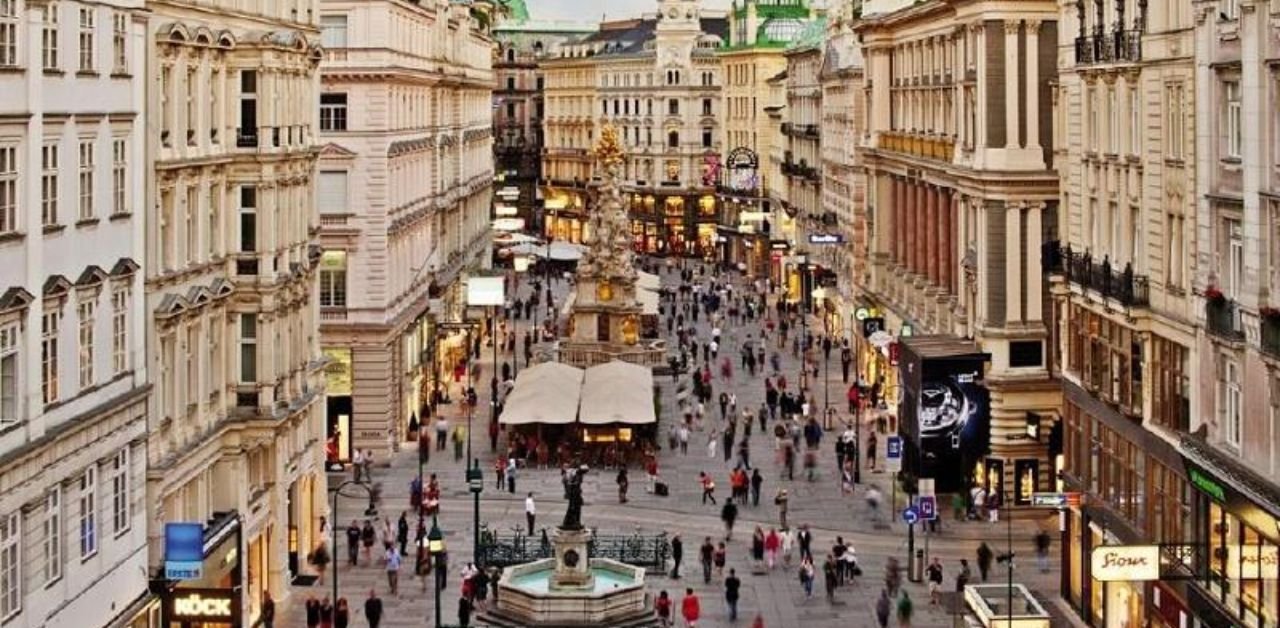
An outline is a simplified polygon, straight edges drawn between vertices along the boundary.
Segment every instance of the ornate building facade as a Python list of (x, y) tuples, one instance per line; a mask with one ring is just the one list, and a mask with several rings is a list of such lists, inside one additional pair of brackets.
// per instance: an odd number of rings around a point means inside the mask
[(494, 157), (498, 180), (497, 199), (498, 217), (514, 217), (524, 220), (527, 229), (537, 232), (544, 231), (542, 194), (537, 185), (542, 178), (542, 154), (544, 146), (543, 121), (546, 111), (544, 70), (541, 66), (543, 60), (558, 56), (563, 43), (588, 36), (596, 26), (567, 22), (530, 20), (527, 12), (520, 11), (500, 20), (492, 32), (499, 48), (494, 63)]
[(743, 266), (748, 275), (768, 275), (771, 271), (771, 240), (781, 233), (774, 230), (781, 208), (769, 200), (773, 188), (786, 185), (784, 177), (770, 178), (763, 167), (773, 150), (771, 120), (766, 108), (783, 103), (770, 101), (766, 82), (786, 69), (787, 63), (783, 53), (806, 29), (817, 13), (805, 0), (746, 0), (733, 4), (729, 16), (728, 42), (718, 52), (725, 82), (721, 94), (723, 128), (722, 153), (719, 160), (718, 197), (721, 207), (722, 260)]
[[(990, 360), (984, 371), (989, 400), (989, 442), (947, 455), (961, 454), (967, 484), (985, 487), (990, 495), (1024, 504), (1032, 492), (1050, 487), (1056, 470), (1049, 437), (1030, 438), (1027, 417), (1046, 417), (1042, 434), (1050, 434), (1061, 393), (1048, 374), (1048, 307), (1039, 252), (1043, 241), (1053, 240), (1058, 193), (1052, 158), (1050, 83), (1056, 75), (1057, 7), (1049, 2), (1022, 3), (1014, 11), (988, 2), (966, 3), (936, 0), (866, 17), (853, 28), (862, 41), (866, 76), (864, 97), (869, 126), (861, 149), (868, 179), (867, 204), (873, 223), (869, 281), (859, 287), (868, 307), (882, 315), (888, 332), (895, 336), (933, 334), (959, 352), (976, 343)], [(871, 381), (883, 378), (888, 390), (900, 386), (890, 353), (866, 345), (858, 361)], [(905, 424), (907, 469), (929, 476), (936, 473), (920, 460), (917, 425)]]
[(787, 187), (787, 198), (781, 209), (794, 220), (795, 230), (788, 232), (792, 255), (784, 257), (780, 275), (789, 299), (813, 308), (815, 291), (820, 284), (830, 284), (831, 266), (827, 264), (834, 250), (829, 245), (812, 243), (809, 236), (825, 234), (829, 222), (822, 204), (821, 145), (820, 129), (823, 93), (820, 78), (823, 62), (822, 36), (826, 27), (825, 19), (809, 23), (785, 52), (786, 68), (784, 121), (781, 130), (786, 139), (780, 168)]
[(326, 57), (321, 70), (319, 204), (322, 246), (319, 301), (323, 350), (328, 361), (328, 435), (337, 436), (336, 459), (349, 460), (353, 448), (372, 450), (379, 460), (408, 440), (411, 420), (426, 421), (432, 392), (441, 374), (449, 374), (466, 349), (462, 334), (435, 333), (428, 301), (439, 298), (438, 320), (462, 320), (465, 303), (462, 278), (488, 256), (492, 180), (492, 39), (470, 6), (443, 2), (408, 5), (394, 1), (360, 2), (324, 0), (319, 10)]
[(1053, 368), (1063, 388), (1063, 477), (1065, 489), (1088, 494), (1080, 506), (1070, 508), (1065, 521), (1063, 595), (1092, 626), (1165, 622), (1177, 626), (1175, 609), (1187, 603), (1183, 583), (1104, 583), (1091, 579), (1089, 564), (1092, 548), (1102, 544), (1183, 543), (1190, 540), (1190, 489), (1177, 448), (1180, 437), (1190, 430), (1194, 403), (1196, 316), (1189, 287), (1194, 265), (1189, 244), (1195, 241), (1194, 63), (1191, 13), (1176, 3), (1149, 5), (1119, 1), (1061, 7), (1059, 32), (1058, 83), (1054, 93), (1054, 160), (1060, 179), (1056, 242), (1045, 249), (1053, 301)]
[(82, 626), (87, 622), (146, 626), (148, 614), (146, 485), (148, 376), (143, 285), (146, 139), (144, 108), (147, 15), (140, 0), (115, 0), (104, 2), (0, 3), (0, 235), (0, 498), (0, 621), (11, 627)]
[(545, 61), (547, 114), (544, 171), (550, 185), (545, 192), (548, 213), (568, 210), (563, 220), (552, 216), (552, 231), (555, 238), (581, 242), (581, 209), (592, 172), (588, 149), (602, 124), (616, 125), (630, 157), (622, 172), (624, 194), (632, 217), (636, 250), (657, 254), (708, 256), (714, 252), (716, 217), (713, 165), (718, 162), (720, 130), (716, 115), (722, 75), (714, 51), (723, 44), (726, 24), (722, 17), (707, 17), (694, 0), (661, 0), (658, 16), (601, 24), (599, 32), (564, 46), (560, 57)]
[(323, 365), (320, 353), (316, 280), (321, 258), (315, 239), (319, 227), (315, 191), (317, 151), (318, 5), (312, 0), (247, 5), (234, 1), (198, 2), (158, 0), (147, 5), (151, 17), (147, 42), (147, 151), (152, 157), (145, 196), (147, 365), (154, 384), (147, 422), (147, 520), (151, 563), (161, 582), (165, 523), (205, 523), (205, 570), (201, 578), (169, 585), (161, 595), (173, 596), (189, 585), (222, 588), (237, 599), (244, 623), (257, 622), (264, 590), (284, 598), (292, 576), (310, 568), (304, 559), (317, 542), (325, 507)]

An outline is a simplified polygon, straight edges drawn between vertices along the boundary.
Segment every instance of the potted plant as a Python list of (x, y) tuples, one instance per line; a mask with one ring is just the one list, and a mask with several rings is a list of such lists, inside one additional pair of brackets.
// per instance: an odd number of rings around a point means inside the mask
[(1260, 315), (1270, 323), (1275, 323), (1280, 322), (1280, 308), (1272, 306), (1262, 306), (1259, 311)]
[(1213, 285), (1210, 285), (1205, 289), (1204, 294), (1205, 298), (1212, 304), (1219, 305), (1225, 302), (1225, 295), (1219, 288)]

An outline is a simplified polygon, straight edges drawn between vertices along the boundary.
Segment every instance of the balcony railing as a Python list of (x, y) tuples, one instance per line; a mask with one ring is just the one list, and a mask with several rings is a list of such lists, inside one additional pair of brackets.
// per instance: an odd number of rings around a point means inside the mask
[(947, 137), (899, 131), (887, 131), (881, 133), (880, 147), (886, 150), (904, 153), (927, 159), (950, 160), (952, 157), (955, 140)]
[(1206, 328), (1209, 333), (1226, 340), (1234, 342), (1242, 342), (1245, 337), (1239, 306), (1232, 300), (1220, 296), (1216, 298), (1211, 298), (1206, 301)]
[[(1086, 290), (1094, 290), (1105, 298), (1114, 300), (1126, 306), (1147, 306), (1149, 302), (1149, 282), (1147, 277), (1134, 274), (1131, 264), (1126, 263), (1122, 270), (1117, 271), (1106, 256), (1099, 262), (1094, 260), (1088, 251), (1081, 253), (1072, 251), (1069, 247), (1065, 247), (1057, 258), (1065, 280)], [(1049, 254), (1050, 261), (1056, 258)]]
[(1092, 36), (1081, 36), (1076, 38), (1075, 43), (1076, 64), (1081, 65), (1111, 63), (1136, 62), (1141, 60), (1142, 31), (1140, 29), (1124, 30), (1117, 29), (1110, 32), (1095, 31)]
[(1263, 353), (1268, 355), (1273, 358), (1280, 359), (1280, 317), (1274, 312), (1264, 312), (1261, 318), (1261, 330), (1260, 347)]

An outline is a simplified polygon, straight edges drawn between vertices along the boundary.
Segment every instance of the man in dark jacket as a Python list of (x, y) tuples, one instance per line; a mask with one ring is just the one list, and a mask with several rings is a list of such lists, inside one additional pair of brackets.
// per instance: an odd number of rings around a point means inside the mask
[(381, 599), (376, 594), (376, 590), (370, 589), (369, 596), (364, 605), (364, 612), (370, 628), (378, 628), (383, 615), (383, 604)]

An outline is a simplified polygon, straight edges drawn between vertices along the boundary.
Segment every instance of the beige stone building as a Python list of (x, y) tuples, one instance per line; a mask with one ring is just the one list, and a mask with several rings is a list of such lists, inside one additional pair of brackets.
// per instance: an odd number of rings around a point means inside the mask
[[(1189, 429), (1194, 401), (1196, 317), (1190, 292), (1195, 236), (1194, 52), (1191, 11), (1175, 3), (1150, 6), (1110, 1), (1101, 5), (1062, 4), (1058, 32), (1058, 83), (1054, 92), (1054, 164), (1061, 178), (1055, 239), (1046, 251), (1053, 303), (1053, 369), (1063, 387), (1061, 473), (1065, 489), (1089, 494), (1082, 506), (1069, 509), (1064, 532), (1067, 551), (1063, 595), (1092, 626), (1159, 622), (1156, 604), (1187, 603), (1180, 586), (1161, 584), (1159, 596), (1150, 596), (1143, 586), (1093, 581), (1087, 564), (1093, 547), (1103, 544), (1190, 542), (1188, 485), (1176, 444)], [(1119, 472), (1101, 473), (1100, 466), (1118, 465)]]
[[(304, 558), (317, 542), (325, 507), (323, 369), (319, 343), (316, 280), (321, 258), (315, 239), (319, 224), (316, 202), (319, 7), (314, 0), (295, 0), (257, 4), (220, 0), (213, 2), (159, 1), (146, 3), (150, 18), (147, 41), (147, 152), (153, 157), (145, 195), (147, 364), (153, 386), (147, 425), (147, 522), (153, 572), (161, 576), (166, 522), (206, 523), (204, 575), (173, 585), (215, 587), (235, 595), (245, 624), (257, 621), (264, 590), (282, 599), (292, 576), (311, 569)], [(162, 594), (180, 595), (181, 587)]]
[(637, 250), (657, 254), (709, 256), (714, 252), (716, 213), (714, 166), (719, 157), (720, 126), (716, 114), (720, 98), (721, 70), (714, 52), (724, 43), (725, 18), (706, 14), (695, 0), (661, 0), (657, 5), (662, 18), (651, 14), (637, 19), (602, 23), (598, 32), (562, 47), (562, 55), (543, 63), (546, 80), (546, 145), (543, 171), (549, 182), (544, 193), (551, 231), (556, 239), (580, 242), (587, 188), (593, 176), (589, 149), (605, 123), (617, 127), (630, 156), (622, 174)]
[(767, 176), (765, 165), (773, 151), (773, 126), (767, 107), (783, 104), (769, 100), (767, 80), (786, 70), (785, 51), (805, 30), (817, 13), (805, 0), (760, 1), (745, 0), (732, 6), (729, 15), (728, 41), (717, 53), (723, 69), (724, 83), (721, 96), (723, 137), (717, 184), (721, 213), (720, 237), (722, 249), (720, 259), (735, 264), (741, 264), (748, 275), (769, 276), (773, 268), (770, 241), (776, 234), (774, 228), (782, 208), (770, 200), (771, 191), (787, 183), (778, 170), (776, 179)]
[(825, 31), (825, 20), (810, 23), (786, 51), (786, 105), (782, 132), (786, 139), (780, 168), (787, 187), (787, 199), (781, 209), (794, 221), (794, 230), (784, 232), (791, 246), (789, 254), (783, 258), (780, 277), (788, 299), (814, 308), (814, 292), (820, 284), (831, 284), (834, 277), (829, 262), (835, 250), (824, 244), (810, 244), (810, 235), (824, 235), (829, 228), (822, 202), (821, 146), (822, 90), (820, 76), (823, 64), (822, 35)]
[[(1048, 307), (1039, 252), (1043, 241), (1052, 240), (1058, 196), (1057, 174), (1052, 170), (1051, 83), (1056, 74), (1058, 7), (1051, 2), (999, 3), (934, 0), (863, 18), (854, 28), (863, 45), (868, 133), (861, 148), (868, 179), (867, 205), (874, 212), (869, 281), (860, 287), (867, 306), (883, 316), (890, 337), (936, 335), (924, 343), (941, 353), (982, 351), (990, 355), (982, 388), (989, 392), (989, 430), (975, 429), (959, 440), (939, 440), (948, 407), (931, 406), (934, 425), (921, 425), (911, 404), (936, 403), (903, 389), (890, 347), (863, 343), (858, 362), (869, 381), (881, 380), (891, 398), (900, 394), (908, 401), (899, 428), (906, 437), (906, 470), (950, 484), (985, 486), (991, 495), (1024, 504), (1032, 491), (1051, 488), (1054, 470), (1049, 436), (1061, 393), (1048, 373)], [(967, 408), (971, 419), (986, 420), (985, 391), (975, 390)], [(1028, 434), (1029, 417), (1040, 417), (1045, 423), (1037, 438)]]
[[(434, 380), (449, 375), (466, 350), (464, 332), (435, 334), (431, 321), (462, 321), (465, 305), (463, 278), (488, 258), (492, 171), (492, 39), (467, 5), (443, 2), (416, 4), (323, 0), (319, 8), (325, 59), (321, 67), (319, 205), (323, 253), (319, 272), (322, 345), (327, 360), (328, 435), (336, 437), (337, 460), (350, 460), (352, 448), (371, 449), (378, 461), (409, 439), (410, 420), (426, 421)], [(431, 300), (437, 300), (436, 312), (428, 312)]]
[(146, 140), (145, 109), (147, 15), (140, 0), (115, 0), (104, 2), (0, 2), (0, 622), (7, 627), (145, 626), (154, 609), (148, 595), (146, 494), (148, 373), (143, 286)]

